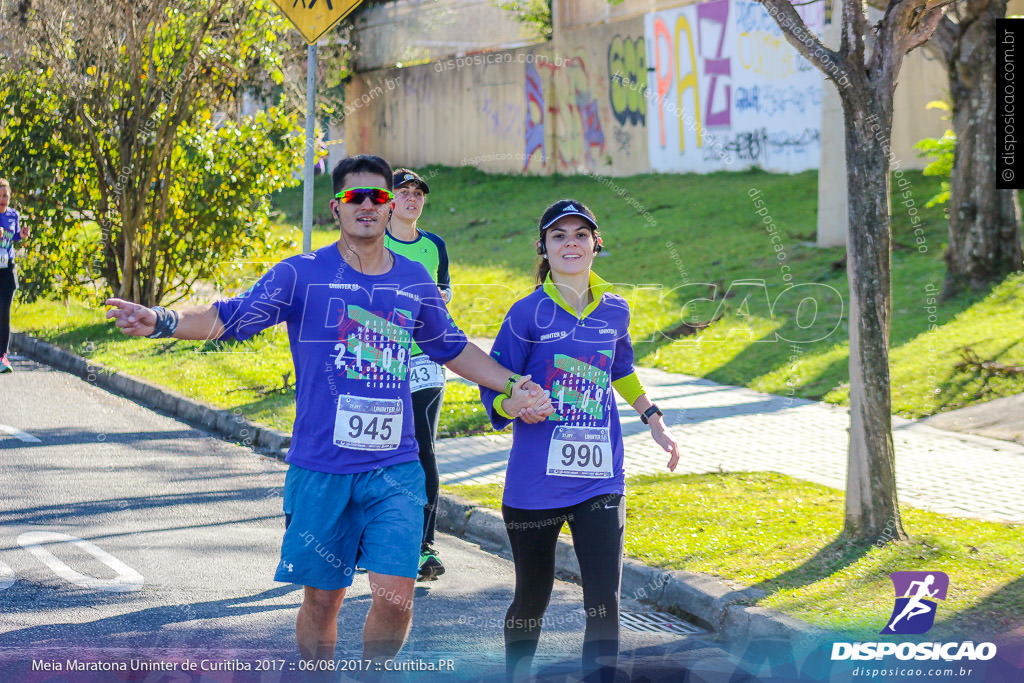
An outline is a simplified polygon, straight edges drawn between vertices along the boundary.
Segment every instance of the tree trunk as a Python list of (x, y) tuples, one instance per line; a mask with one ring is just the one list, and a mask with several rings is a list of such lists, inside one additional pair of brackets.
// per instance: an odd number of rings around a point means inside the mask
[(849, 443), (845, 522), (845, 532), (857, 540), (872, 542), (905, 538), (897, 503), (894, 448), (891, 432), (891, 403), (888, 355), (891, 312), (891, 225), (889, 211), (889, 164), (892, 105), (876, 92), (846, 93), (843, 97), (848, 185), (848, 233), (847, 264), (850, 287), (849, 357), (851, 426)]
[(942, 296), (947, 299), (967, 287), (977, 291), (1002, 281), (1007, 274), (1021, 269), (1022, 257), (1020, 227), (1020, 209), (1015, 191), (996, 189), (996, 67), (995, 20), (1006, 15), (1006, 0), (973, 0), (961, 9), (963, 13), (950, 49), (945, 54), (951, 93), (953, 128), (957, 138), (950, 184), (949, 217), (949, 244), (945, 255), (947, 270)]
[[(850, 334), (850, 390), (851, 418), (845, 524), (844, 532), (858, 541), (883, 542), (905, 538), (897, 503), (894, 450), (891, 432), (891, 402), (888, 357), (891, 310), (891, 226), (889, 214), (889, 171), (894, 86), (905, 54), (931, 38), (944, 14), (946, 5), (942, 0), (888, 0), (881, 20), (869, 28), (863, 0), (843, 0), (841, 34), (838, 51), (825, 47), (803, 21), (791, 0), (761, 0), (791, 45), (837, 85), (844, 112), (848, 199), (847, 263), (851, 297)], [(871, 41), (870, 56), (866, 58), (866, 42)]]

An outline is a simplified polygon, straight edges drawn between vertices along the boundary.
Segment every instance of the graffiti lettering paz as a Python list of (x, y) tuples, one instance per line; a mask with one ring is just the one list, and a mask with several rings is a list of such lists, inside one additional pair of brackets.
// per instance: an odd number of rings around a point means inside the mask
[[(697, 76), (697, 61), (695, 56), (693, 35), (688, 18), (684, 15), (680, 15), (676, 22), (675, 33), (675, 45), (679, 45), (681, 32), (685, 31), (688, 49), (688, 69), (684, 78), (677, 51), (675, 63), (677, 74), (676, 84), (677, 92), (677, 111), (683, 112), (683, 93), (691, 89), (694, 101), (694, 115), (696, 124), (697, 144), (699, 148), (703, 143), (703, 137), (700, 119), (700, 103), (699, 86)], [(680, 152), (684, 152), (685, 144), (685, 137), (683, 129), (683, 120), (680, 116), (679, 123), (679, 140)]]
[[(700, 113), (700, 97), (693, 37), (690, 22), (685, 14), (680, 14), (675, 21), (674, 38), (667, 25), (660, 17), (655, 17), (653, 27), (654, 35), (653, 39), (655, 54), (655, 80), (657, 92), (659, 143), (662, 148), (667, 147), (666, 134), (666, 97), (674, 88), (676, 95), (676, 101), (671, 111), (678, 124), (678, 140), (680, 153), (685, 152), (686, 136), (684, 129), (685, 111), (692, 121), (698, 148), (703, 144), (703, 134)], [(685, 35), (688, 52), (688, 59), (685, 65), (680, 64), (680, 58), (683, 54), (677, 49), (680, 44), (680, 35)], [(694, 101), (692, 110), (683, 105), (683, 94), (690, 90)], [(679, 75), (673, 83), (674, 74)]]
[[(648, 150), (652, 169), (659, 172), (706, 172), (740, 168), (753, 163), (771, 171), (796, 172), (816, 167), (820, 143), (821, 93), (824, 79), (788, 44), (762, 5), (754, 0), (713, 0), (649, 13), (644, 18), (647, 63), (652, 65), (645, 94), (648, 99)], [(824, 25), (824, 12), (819, 6), (803, 4), (798, 9), (812, 31), (819, 33)]]
[[(721, 83), (722, 89), (716, 94), (720, 78), (728, 79), (731, 74), (731, 65), (729, 57), (723, 55), (729, 15), (729, 0), (715, 0), (697, 6), (700, 52), (701, 56), (713, 53), (713, 57), (704, 57), (704, 74), (710, 77), (710, 84), (706, 104), (705, 120), (707, 126), (729, 126), (731, 121), (731, 87), (725, 80)], [(714, 109), (716, 103), (721, 107)]]
[(643, 37), (632, 39), (615, 35), (608, 48), (608, 72), (610, 76), (610, 85), (609, 92), (612, 112), (615, 119), (622, 125), (630, 124), (637, 125), (645, 125), (646, 103), (643, 91), (647, 81), (645, 46)]

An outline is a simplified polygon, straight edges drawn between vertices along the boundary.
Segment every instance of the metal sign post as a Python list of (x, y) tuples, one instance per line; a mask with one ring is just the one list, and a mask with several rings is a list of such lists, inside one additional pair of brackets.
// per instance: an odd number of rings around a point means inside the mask
[(303, 206), (303, 253), (309, 253), (312, 247), (311, 243), (313, 200), (313, 169), (315, 154), (315, 120), (317, 53), (317, 40), (358, 6), (362, 0), (273, 0), (300, 33), (308, 44), (307, 74), (307, 97), (305, 135), (305, 152)]
[(308, 45), (307, 70), (307, 95), (306, 100), (305, 153), (303, 204), (302, 222), (303, 228), (303, 253), (310, 253), (312, 249), (312, 224), (314, 189), (314, 167), (315, 149), (314, 145), (317, 60), (317, 44)]

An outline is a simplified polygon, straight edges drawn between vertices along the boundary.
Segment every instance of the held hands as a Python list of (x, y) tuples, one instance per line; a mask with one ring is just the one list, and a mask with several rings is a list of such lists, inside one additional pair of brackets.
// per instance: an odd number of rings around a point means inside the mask
[(554, 412), (549, 393), (537, 384), (531, 381), (531, 375), (524, 375), (514, 384), (511, 397), (502, 400), (502, 409), (509, 415), (513, 415), (518, 417), (528, 424), (541, 422)]
[(27, 239), (30, 235), (31, 231), (29, 225), (21, 225), (20, 227), (19, 234), (21, 239)]
[(650, 423), (652, 438), (667, 452), (671, 454), (670, 460), (668, 461), (667, 466), (670, 471), (674, 471), (678, 463), (679, 457), (678, 446), (671, 432), (665, 424), (661, 416), (657, 415), (650, 419)]
[(132, 336), (148, 336), (154, 332), (157, 319), (156, 313), (151, 309), (144, 306), (117, 298), (109, 298), (103, 304), (113, 307), (107, 310), (105, 317), (114, 319), (116, 325), (125, 334)]

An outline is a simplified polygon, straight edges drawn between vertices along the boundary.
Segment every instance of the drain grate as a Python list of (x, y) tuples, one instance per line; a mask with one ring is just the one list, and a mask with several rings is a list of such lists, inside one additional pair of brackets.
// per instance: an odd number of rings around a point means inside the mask
[(620, 615), (620, 625), (626, 629), (639, 632), (670, 633), (681, 635), (691, 635), (703, 633), (703, 630), (671, 614), (658, 612), (639, 613), (622, 611)]

